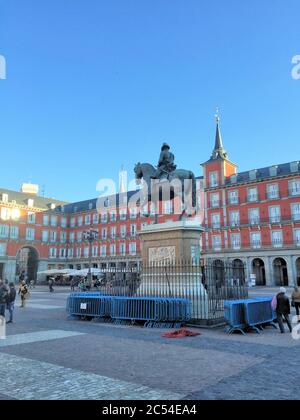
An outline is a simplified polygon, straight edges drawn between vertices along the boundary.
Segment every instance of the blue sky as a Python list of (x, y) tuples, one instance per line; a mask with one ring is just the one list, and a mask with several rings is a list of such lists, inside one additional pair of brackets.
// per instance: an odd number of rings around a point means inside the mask
[(131, 176), (136, 161), (157, 163), (162, 141), (170, 142), (179, 167), (192, 169), (197, 175), (201, 174), (200, 164), (209, 158), (214, 143), (215, 127), (214, 115), (216, 106), (220, 106), (222, 137), (231, 160), (237, 163), (242, 171), (300, 159), (299, 142), (300, 81), (291, 78), (292, 57), (300, 53), (299, 19), (300, 13), (300, 0), (253, 0), (249, 1), (225, 0), (61, 0), (0, 0), (0, 54), (5, 56), (7, 63), (7, 80), (0, 80), (1, 187), (18, 189), (21, 182), (30, 180), (44, 186), (47, 195), (72, 201), (96, 197), (96, 183), (101, 178), (117, 178), (120, 165), (124, 165)]

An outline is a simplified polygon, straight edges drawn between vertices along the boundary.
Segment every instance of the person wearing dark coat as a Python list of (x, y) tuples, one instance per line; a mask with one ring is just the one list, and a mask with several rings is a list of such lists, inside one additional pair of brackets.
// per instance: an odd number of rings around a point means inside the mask
[(0, 281), (0, 317), (1, 317), (5, 318), (6, 300), (8, 292), (7, 288), (1, 278)]
[(9, 312), (10, 316), (9, 321), (6, 322), (8, 323), (12, 323), (13, 321), (14, 306), (16, 298), (16, 291), (14, 283), (10, 283), (9, 286), (9, 291), (6, 299), (7, 305), (7, 309)]
[(289, 315), (290, 315), (290, 302), (288, 297), (286, 294), (286, 289), (282, 287), (281, 286), (279, 294), (277, 296), (277, 305), (276, 309), (277, 317), (278, 322), (281, 333), (285, 332), (283, 319), (285, 320), (287, 324), (290, 331), (291, 333), (292, 331), (292, 327)]

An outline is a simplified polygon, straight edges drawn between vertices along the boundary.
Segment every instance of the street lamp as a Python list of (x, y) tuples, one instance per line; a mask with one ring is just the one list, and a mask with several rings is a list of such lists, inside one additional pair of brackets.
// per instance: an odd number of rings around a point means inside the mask
[(89, 242), (89, 266), (88, 277), (89, 283), (91, 286), (92, 282), (92, 272), (91, 268), (92, 262), (92, 244), (98, 237), (98, 231), (96, 230), (91, 229), (87, 231), (84, 231), (83, 234), (83, 240)]

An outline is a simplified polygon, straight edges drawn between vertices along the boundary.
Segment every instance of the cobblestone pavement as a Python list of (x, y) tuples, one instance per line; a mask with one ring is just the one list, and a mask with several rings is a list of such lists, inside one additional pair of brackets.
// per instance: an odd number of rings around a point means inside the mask
[[(61, 288), (51, 294), (44, 288), (37, 288), (31, 292), (31, 297), (26, 308), (21, 310), (16, 304), (15, 323), (7, 326), (7, 340), (0, 340), (0, 399), (120, 399), (124, 400), (147, 399), (295, 399), (300, 400), (300, 340), (293, 340), (290, 334), (281, 335), (278, 330), (266, 329), (262, 334), (250, 333), (245, 337), (238, 334), (226, 335), (222, 329), (210, 330), (200, 330), (201, 336), (179, 340), (168, 339), (160, 337), (164, 330), (148, 329), (90, 322), (69, 320), (64, 309), (69, 290)], [(262, 294), (259, 290), (253, 293)]]

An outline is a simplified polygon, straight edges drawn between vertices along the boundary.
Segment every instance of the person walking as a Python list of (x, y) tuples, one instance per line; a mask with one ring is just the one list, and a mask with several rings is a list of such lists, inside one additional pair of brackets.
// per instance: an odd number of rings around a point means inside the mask
[(48, 283), (49, 287), (49, 291), (52, 292), (54, 292), (53, 283), (53, 279), (54, 278), (50, 277)]
[(20, 307), (23, 308), (25, 308), (26, 304), (26, 300), (28, 299), (29, 295), (28, 287), (25, 280), (23, 280), (20, 286), (18, 294), (20, 295), (21, 299), (21, 303)]
[(15, 284), (11, 282), (10, 284), (9, 282), (9, 291), (6, 299), (7, 303), (7, 307), (6, 308), (9, 312), (10, 317), (7, 323), (13, 323), (14, 304), (15, 304), (16, 297), (16, 293)]
[(292, 327), (291, 322), (289, 317), (290, 313), (290, 302), (288, 297), (286, 294), (286, 290), (283, 286), (282, 288), (281, 286), (280, 291), (277, 295), (277, 304), (276, 308), (277, 318), (281, 333), (285, 332), (283, 320), (283, 318), (286, 322), (291, 333), (292, 331)]
[(6, 287), (2, 279), (0, 279), (0, 317), (6, 318), (5, 317), (6, 301), (8, 292)]
[(292, 299), (292, 306), (295, 307), (297, 316), (298, 318), (298, 323), (300, 323), (300, 292), (298, 287), (295, 287), (291, 297)]

